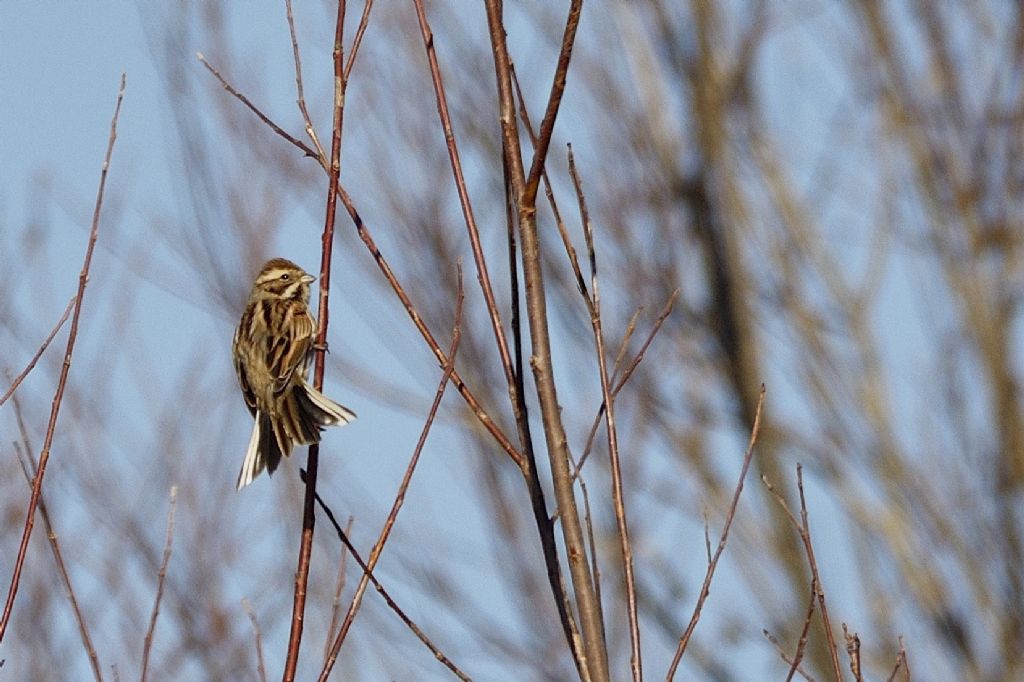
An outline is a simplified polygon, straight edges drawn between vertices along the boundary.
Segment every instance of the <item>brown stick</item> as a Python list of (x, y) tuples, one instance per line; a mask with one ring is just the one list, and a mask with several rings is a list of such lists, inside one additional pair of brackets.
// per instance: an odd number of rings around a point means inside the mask
[(365, 589), (392, 529), (402, 506), (414, 472), (452, 373), (456, 356), (461, 338), (461, 325), (464, 294), (462, 283), (461, 263), (458, 267), (458, 286), (455, 319), (453, 327), (452, 340), (448, 355), (448, 362), (444, 369), (433, 402), (388, 516), (373, 548), (342, 625), (335, 639), (320, 675), (321, 682), (325, 682), (328, 677), (360, 606)]
[(786, 678), (787, 682), (792, 679), (794, 672), (798, 673), (808, 682), (815, 682), (815, 680), (799, 665), (800, 661), (796, 659), (791, 659), (775, 636), (770, 633), (767, 629), (763, 629), (762, 634), (774, 647), (782, 660), (786, 663), (791, 665), (791, 669), (789, 674)]
[(319, 160), (318, 153), (300, 140), (291, 135), (273, 121), (250, 101), (247, 97), (235, 88), (222, 76), (220, 72), (209, 63), (201, 52), (197, 52), (196, 56), (204, 66), (220, 83), (227, 92), (236, 98), (277, 134), (304, 152), (306, 156)]
[(555, 80), (534, 158), (535, 178), (532, 193), (527, 192), (512, 90), (510, 65), (500, 0), (487, 0), (486, 9), (496, 75), (503, 146), (517, 212), (522, 248), (521, 254), (532, 351), (531, 360), (544, 428), (555, 493), (562, 521), (561, 525), (583, 637), (585, 665), (581, 665), (582, 676), (601, 682), (609, 679), (607, 653), (601, 611), (588, 562), (585, 540), (574, 495), (566, 436), (560, 413), (552, 363), (540, 251), (540, 242), (536, 227), (536, 186), (560, 101), (580, 3), (572, 3)]
[[(536, 473), (537, 469), (531, 431), (522, 386), (521, 363), (514, 364), (493, 290), (474, 214), (463, 174), (461, 161), (448, 109), (446, 94), (434, 45), (434, 40), (422, 0), (413, 0), (428, 60), (441, 125), (444, 133), (451, 166), (473, 254), (479, 282), (488, 312), (506, 382), (508, 395), (515, 419), (521, 448), (525, 457), (525, 466), (521, 467), (531, 500), (531, 505), (540, 538), (548, 577), (565, 636), (579, 668), (579, 657), (576, 653), (577, 626), (572, 618), (558, 556), (558, 550), (543, 491)], [(514, 298), (513, 325), (516, 332), (520, 330), (518, 312), (518, 286), (514, 281), (512, 293)], [(510, 218), (510, 255), (514, 254), (514, 227)], [(510, 265), (510, 272), (515, 277), (516, 267), (513, 256)], [(517, 351), (522, 350), (517, 336)], [(520, 361), (521, 355), (517, 352), (516, 359)]]
[(41, 494), (42, 484), (49, 458), (59, 412), (69, 372), (77, 334), (84, 292), (88, 279), (92, 256), (98, 236), (99, 222), (106, 180), (116, 136), (116, 128), (126, 84), (126, 75), (122, 74), (99, 183), (88, 244), (82, 269), (79, 276), (79, 281), (68, 341), (55, 395), (51, 407), (51, 412), (28, 507), (24, 529), (3, 613), (0, 619), (0, 643), (5, 635), (16, 597), (29, 542), (34, 526), (35, 515)]
[(569, 170), (578, 199), (580, 215), (586, 242), (591, 275), (590, 295), (584, 288), (580, 291), (587, 303), (594, 337), (603, 400), (612, 482), (612, 497), (622, 558), (631, 646), (630, 668), (633, 682), (642, 682), (642, 663), (632, 547), (629, 537), (623, 490), (619, 446), (615, 419), (614, 400), (609, 376), (601, 315), (600, 294), (592, 224), (590, 220), (581, 180), (576, 167), (570, 145), (568, 153)]
[(14, 379), (9, 388), (0, 399), (0, 407), (6, 402), (36, 365), (41, 356), (68, 318), (77, 297), (72, 297), (64, 311), (61, 317), (36, 352), (24, 370)]
[(911, 677), (910, 670), (905, 647), (903, 643), (902, 637), (899, 638), (900, 647), (898, 652), (895, 666), (891, 674), (887, 679), (887, 682), (895, 682), (899, 672), (903, 669), (905, 682), (910, 682)]
[(744, 485), (744, 481), (752, 460), (754, 447), (760, 430), (762, 410), (766, 390), (762, 383), (755, 412), (751, 435), (745, 455), (739, 479), (737, 484), (718, 546), (712, 559), (708, 566), (698, 599), (689, 623), (679, 642), (671, 664), (666, 675), (666, 682), (673, 680), (679, 663), (698, 622), (700, 617), (702, 608), (710, 592), (710, 585), (718, 562), (725, 548), (729, 532), (737, 510), (738, 504)]
[(477, 276), (485, 301), (513, 405), (517, 402), (515, 398), (516, 387), (515, 374), (497, 303), (494, 295), (477, 225), (463, 174), (461, 161), (448, 109), (447, 100), (434, 45), (434, 38), (428, 22), (422, 0), (413, 0), (427, 56), (441, 124), (452, 170), (477, 271)]
[[(324, 376), (326, 343), (329, 318), (328, 300), (330, 285), (331, 261), (340, 169), (341, 121), (344, 96), (343, 86), (342, 53), (343, 25), (345, 6), (344, 0), (339, 0), (338, 7), (333, 55), (335, 82), (331, 156), (325, 223), (322, 239), (322, 254), (319, 281), (318, 325), (314, 356), (313, 385), (318, 390), (322, 389)], [(291, 682), (295, 677), (302, 636), (308, 577), (315, 525), (315, 499), (319, 449), (318, 443), (309, 447), (303, 510), (303, 522), (295, 584), (290, 635), (283, 677), (284, 682)]]
[(170, 490), (170, 499), (165, 544), (162, 561), (158, 574), (157, 590), (147, 632), (144, 638), (144, 644), (140, 680), (144, 682), (147, 678), (149, 661), (154, 634), (163, 594), (166, 575), (171, 554), (174, 528), (175, 511), (177, 494), (177, 486), (172, 486)]

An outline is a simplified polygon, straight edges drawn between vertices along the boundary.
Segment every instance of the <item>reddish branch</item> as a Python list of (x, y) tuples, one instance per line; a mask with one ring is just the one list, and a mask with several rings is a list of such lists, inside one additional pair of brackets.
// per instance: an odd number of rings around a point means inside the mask
[[(324, 372), (326, 343), (329, 318), (328, 300), (330, 285), (331, 260), (340, 169), (341, 121), (344, 97), (342, 45), (345, 4), (343, 0), (338, 3), (333, 57), (335, 81), (331, 157), (325, 223), (322, 239), (322, 254), (319, 283), (318, 327), (315, 347), (313, 380), (315, 388), (322, 389)], [(294, 594), (290, 636), (283, 678), (287, 682), (295, 678), (302, 635), (307, 585), (315, 522), (315, 498), (318, 464), (319, 446), (314, 444), (309, 449), (303, 511), (303, 522)]]
[(737, 510), (738, 504), (744, 485), (744, 481), (752, 460), (754, 447), (760, 430), (762, 411), (765, 394), (765, 388), (762, 383), (755, 412), (751, 435), (745, 455), (739, 479), (737, 484), (719, 543), (714, 555), (708, 566), (698, 599), (689, 623), (679, 642), (674, 656), (666, 675), (666, 682), (671, 682), (684, 652), (699, 620), (702, 608), (710, 592), (710, 585), (719, 560), (725, 548), (729, 532)]
[[(69, 599), (83, 645), (90, 662), (94, 678), (98, 682), (102, 682), (102, 674), (97, 654), (93, 645), (83, 613), (81, 609), (64, 559), (59, 540), (48, 511), (45, 496), (41, 494), (39, 504), (39, 510), (62, 584)], [(38, 467), (33, 455), (33, 451), (22, 415), (18, 398), (14, 396), (12, 402), (23, 445), (23, 450), (15, 443), (21, 465), (29, 490), (31, 490), (33, 479)]]
[(116, 129), (126, 84), (126, 75), (122, 74), (114, 112), (111, 123), (106, 153), (103, 162), (86, 253), (79, 280), (69, 336), (49, 419), (43, 447), (41, 452), (29, 502), (24, 529), (8, 593), (0, 623), (0, 642), (5, 635), (17, 593), (28, 546), (34, 525), (35, 516), (41, 493), (43, 481), (55, 432), (57, 420), (66, 385), (77, 335), (84, 293), (88, 279), (92, 256), (98, 236), (99, 221), (108, 171), (116, 136)]

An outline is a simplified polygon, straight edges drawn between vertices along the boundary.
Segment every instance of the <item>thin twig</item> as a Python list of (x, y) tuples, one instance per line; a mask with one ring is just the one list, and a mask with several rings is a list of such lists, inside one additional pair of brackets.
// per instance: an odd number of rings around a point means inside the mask
[(855, 682), (863, 682), (863, 677), (861, 667), (861, 658), (860, 649), (861, 643), (859, 637), (856, 632), (850, 634), (846, 623), (842, 623), (842, 627), (846, 644), (846, 648), (849, 658), (849, 665), (854, 677)]
[[(342, 75), (342, 54), (341, 50), (345, 2), (340, 0), (338, 5), (333, 56), (335, 81), (331, 155), (325, 222), (322, 238), (322, 253), (319, 279), (318, 324), (314, 355), (313, 385), (318, 390), (322, 389), (325, 365), (325, 355), (329, 316), (328, 298), (330, 287), (331, 262), (340, 169), (342, 105), (344, 97)], [(284, 682), (290, 682), (295, 679), (302, 636), (308, 577), (315, 525), (315, 498), (318, 467), (319, 444), (312, 444), (308, 452), (303, 511), (303, 521), (295, 583), (290, 634), (283, 676)]]
[[(650, 332), (638, 351), (633, 357), (620, 379), (616, 380), (612, 393), (613, 398), (617, 396), (632, 376), (637, 368), (644, 358), (648, 349), (665, 321), (672, 312), (675, 300), (679, 293), (679, 289), (675, 289), (670, 296), (665, 306), (654, 323)], [(605, 403), (602, 402), (592, 424), (584, 450), (578, 462), (573, 476), (576, 477), (588, 459), (592, 450), (593, 443), (600, 421), (604, 417)]]
[(312, 149), (304, 143), (288, 133), (274, 122), (258, 108), (243, 94), (236, 89), (222, 76), (220, 72), (209, 63), (201, 52), (197, 52), (196, 56), (204, 66), (220, 83), (227, 92), (236, 98), (277, 134), (301, 150), (308, 156), (315, 159), (319, 158), (317, 152)]
[(615, 416), (614, 402), (609, 375), (602, 322), (598, 272), (593, 232), (582, 184), (570, 147), (568, 151), (569, 172), (576, 192), (581, 220), (584, 230), (591, 276), (590, 295), (586, 295), (586, 289), (580, 289), (587, 303), (595, 344), (603, 400), (612, 484), (612, 498), (622, 559), (631, 647), (630, 669), (633, 682), (642, 682), (642, 659), (632, 547), (630, 542), (622, 481), (621, 464)]
[(786, 514), (791, 524), (799, 533), (811, 573), (813, 595), (816, 599), (821, 613), (822, 624), (832, 664), (833, 678), (838, 681), (842, 681), (842, 671), (839, 659), (838, 649), (832, 630), (824, 592), (814, 553), (809, 524), (809, 519), (803, 485), (802, 470), (802, 464), (798, 463), (796, 469), (798, 490), (800, 502), (800, 516), (799, 521), (790, 509), (782, 496), (763, 474), (761, 478), (768, 490), (772, 493)]
[(447, 100), (435, 49), (433, 35), (426, 17), (423, 0), (413, 0), (428, 60), (441, 125), (444, 135), (450, 163), (477, 271), (477, 276), (484, 298), (505, 376), (512, 404), (517, 404), (515, 373), (498, 307), (493, 290), (479, 233), (464, 176), (455, 136), (448, 109)]
[(887, 682), (895, 682), (897, 676), (902, 669), (904, 673), (904, 681), (909, 682), (911, 678), (910, 670), (905, 647), (901, 636), (899, 640), (900, 647), (898, 652), (895, 666), (891, 674), (887, 679)]
[(89, 270), (94, 249), (98, 236), (99, 221), (106, 181), (116, 135), (116, 129), (125, 90), (126, 76), (122, 74), (114, 112), (111, 123), (107, 148), (103, 162), (86, 253), (79, 280), (70, 330), (63, 362), (51, 410), (43, 447), (41, 452), (26, 516), (25, 525), (3, 613), (0, 619), (0, 643), (5, 635), (16, 597), (30, 537), (34, 526), (35, 514), (40, 497), (45, 473), (55, 432), (57, 420), (71, 364), (78, 328), (85, 288), (89, 277)]
[[(329, 657), (336, 630), (339, 624), (341, 605), (341, 595), (343, 591), (346, 580), (346, 574), (345, 570), (348, 553), (342, 548), (338, 564), (338, 576), (332, 601), (331, 616), (324, 646), (324, 665)], [(345, 529), (346, 536), (351, 535), (351, 531), (354, 520), (354, 516), (349, 516)]]
[(59, 320), (38, 349), (24, 370), (12, 382), (9, 388), (0, 399), (0, 407), (6, 402), (36, 365), (38, 361), (60, 329), (68, 319), (76, 299), (76, 297), (72, 297)]
[(524, 206), (534, 206), (539, 184), (541, 171), (544, 167), (562, 97), (566, 86), (566, 80), (577, 29), (580, 22), (583, 0), (572, 0), (565, 26), (559, 56), (545, 113), (540, 125), (537, 142), (529, 174), (526, 179), (522, 199)]
[[(762, 633), (769, 642), (773, 644), (777, 652), (784, 662), (791, 665), (791, 671), (794, 670), (798, 673), (808, 682), (815, 682), (815, 678), (808, 674), (799, 664), (799, 660), (790, 658), (777, 639), (767, 630), (763, 628)], [(792, 679), (792, 671), (787, 679)]]
[(167, 569), (171, 555), (174, 527), (176, 501), (178, 488), (176, 485), (170, 487), (170, 499), (165, 544), (162, 561), (158, 574), (157, 590), (147, 632), (144, 638), (144, 643), (140, 681), (144, 682), (147, 678), (149, 661), (154, 634), (163, 594)]
[(800, 662), (802, 662), (809, 638), (809, 633), (810, 629), (816, 609), (817, 599), (817, 585), (812, 576), (809, 599), (806, 614), (798, 641), (797, 648), (793, 656), (792, 663), (786, 678), (786, 682), (790, 682), (798, 671)]
[(430, 431), (452, 373), (462, 334), (462, 313), (464, 297), (461, 263), (458, 267), (456, 308), (448, 364), (444, 369), (431, 407), (388, 516), (369, 557), (364, 574), (360, 580), (343, 622), (335, 639), (323, 668), (319, 679), (324, 682), (328, 677), (361, 604), (362, 598), (368, 582), (390, 534), (402, 506), (414, 472)]
[[(432, 653), (438, 661), (446, 667), (460, 680), (464, 682), (472, 682), (470, 678), (455, 665), (426, 635), (397, 604), (375, 576), (340, 526), (331, 510), (317, 493), (316, 500), (334, 528), (340, 540), (350, 553), (374, 587), (384, 600), (388, 606)], [(300, 476), (304, 481), (306, 474), (305, 470), (300, 469)]]
[(711, 562), (708, 566), (698, 599), (689, 623), (679, 642), (671, 664), (666, 675), (666, 682), (671, 682), (674, 676), (680, 661), (700, 617), (702, 608), (710, 592), (710, 585), (718, 562), (725, 548), (729, 532), (735, 516), (740, 496), (744, 487), (744, 481), (752, 460), (754, 447), (760, 430), (763, 404), (765, 396), (765, 388), (762, 383), (759, 395), (749, 442), (744, 458), (742, 467), (719, 543)]
[(354, 38), (349, 56), (344, 69), (344, 81), (346, 86), (353, 68), (356, 57), (364, 35), (367, 28), (370, 14), (373, 4), (373, 0), (365, 0), (364, 9)]
[[(80, 608), (63, 556), (58, 537), (53, 527), (46, 503), (46, 497), (41, 494), (39, 502), (39, 510), (63, 586), (71, 604), (82, 642), (88, 656), (95, 680), (102, 682), (102, 674), (97, 655), (90, 636), (84, 616)], [(19, 398), (15, 395), (12, 402), (24, 449), (16, 448), (20, 464), (30, 490), (37, 466), (32, 454), (33, 450), (23, 418)]]
[(242, 604), (251, 622), (253, 628), (257, 660), (257, 670), (260, 682), (267, 682), (266, 670), (262, 644), (262, 635), (256, 615), (251, 604), (247, 598), (242, 598)]
[[(292, 46), (296, 85), (297, 97), (296, 102), (305, 124), (305, 130), (317, 152), (317, 158), (325, 169), (328, 162), (325, 154), (317, 135), (306, 105), (302, 74), (300, 51), (296, 33), (291, 0), (285, 0), (286, 15)], [(344, 8), (343, 0), (338, 6)]]

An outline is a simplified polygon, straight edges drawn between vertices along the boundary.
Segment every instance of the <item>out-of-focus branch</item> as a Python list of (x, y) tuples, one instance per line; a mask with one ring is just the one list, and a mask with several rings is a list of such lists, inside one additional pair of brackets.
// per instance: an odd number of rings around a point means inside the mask
[(165, 544), (162, 561), (158, 573), (157, 589), (147, 631), (144, 640), (140, 679), (144, 682), (147, 678), (150, 655), (157, 621), (164, 592), (164, 587), (168, 564), (171, 556), (175, 517), (175, 511), (178, 487), (173, 485), (170, 490), (170, 499)]
[(85, 259), (79, 277), (79, 282), (67, 345), (55, 395), (52, 404), (48, 425), (33, 484), (23, 533), (8, 593), (0, 623), (0, 643), (5, 635), (15, 600), (29, 542), (34, 527), (35, 513), (40, 499), (43, 481), (70, 368), (75, 344), (85, 288), (88, 280), (92, 256), (98, 236), (99, 223), (106, 181), (116, 136), (117, 125), (126, 85), (126, 75), (122, 73), (114, 112), (111, 122), (107, 148), (102, 167)]
[(77, 297), (72, 297), (59, 320), (42, 343), (26, 367), (12, 382), (9, 388), (0, 399), (0, 407), (6, 402), (17, 389), (34, 367), (59, 330), (67, 320)]
[(267, 682), (266, 669), (264, 658), (262, 643), (262, 633), (255, 613), (249, 600), (243, 598), (242, 604), (252, 624), (257, 658), (257, 671), (260, 682)]
[[(324, 647), (324, 663), (329, 657), (341, 614), (341, 596), (346, 580), (346, 559), (349, 553), (342, 547), (338, 563), (338, 575), (332, 602), (331, 615)], [(350, 537), (354, 519), (350, 514), (344, 530), (346, 536)]]

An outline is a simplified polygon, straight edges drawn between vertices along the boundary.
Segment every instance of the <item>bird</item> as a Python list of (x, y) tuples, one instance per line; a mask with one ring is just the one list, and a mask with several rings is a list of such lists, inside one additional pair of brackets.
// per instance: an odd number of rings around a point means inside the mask
[(275, 257), (264, 264), (253, 285), (233, 339), (233, 361), (242, 395), (255, 422), (237, 482), (237, 491), (247, 486), (265, 469), (272, 475), (283, 457), (289, 456), (293, 446), (320, 442), (322, 429), (328, 426), (348, 424), (356, 418), (356, 414), (307, 383), (307, 378), (316, 325), (309, 307), (310, 285), (316, 279), (290, 260)]

